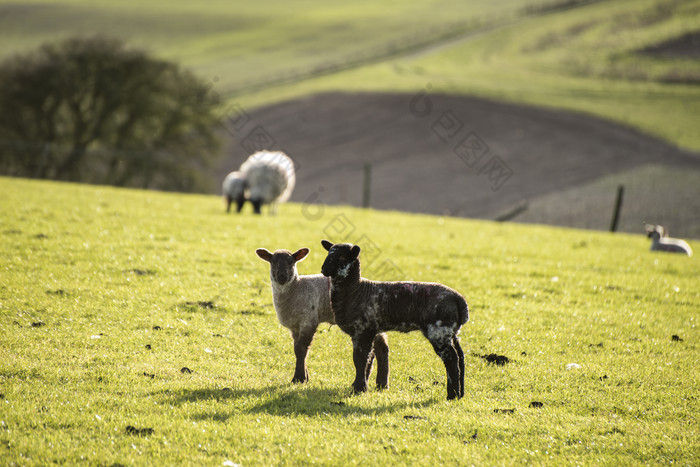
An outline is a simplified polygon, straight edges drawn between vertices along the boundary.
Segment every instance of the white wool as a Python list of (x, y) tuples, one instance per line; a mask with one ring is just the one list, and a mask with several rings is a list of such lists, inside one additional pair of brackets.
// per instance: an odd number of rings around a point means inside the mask
[(275, 201), (279, 198), (286, 186), (286, 181), (285, 176), (279, 167), (267, 165), (260, 163), (249, 166), (246, 173), (247, 179), (249, 185), (248, 194), (248, 199), (259, 199), (266, 204)]
[(264, 203), (284, 202), (289, 199), (294, 188), (296, 180), (293, 161), (285, 154), (279, 151), (261, 151), (253, 154), (241, 165), (239, 172), (243, 173), (248, 185), (248, 199), (260, 198)]
[(668, 237), (664, 227), (660, 225), (646, 225), (647, 234), (652, 240), (651, 251), (661, 251), (679, 253), (688, 255), (689, 257), (693, 254), (692, 249), (688, 243), (681, 239), (677, 239)]

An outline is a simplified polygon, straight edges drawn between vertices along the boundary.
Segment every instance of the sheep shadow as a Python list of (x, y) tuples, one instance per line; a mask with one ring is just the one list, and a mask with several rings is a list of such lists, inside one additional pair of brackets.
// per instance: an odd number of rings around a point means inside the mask
[(440, 402), (441, 398), (435, 397), (420, 401), (384, 403), (368, 407), (361, 406), (354, 402), (357, 398), (372, 397), (372, 392), (360, 395), (352, 395), (350, 388), (338, 389), (281, 385), (271, 385), (263, 388), (231, 389), (207, 389), (187, 390), (177, 395), (170, 403), (177, 405), (207, 401), (215, 401), (222, 404), (221, 411), (218, 407), (215, 411), (204, 411), (192, 416), (193, 420), (212, 420), (225, 422), (241, 412), (241, 408), (233, 408), (229, 405), (223, 405), (228, 401), (252, 399), (255, 403), (242, 409), (243, 412), (253, 414), (266, 414), (276, 416), (305, 416), (312, 417), (320, 415), (375, 415), (394, 412), (409, 408), (412, 410), (424, 408)]

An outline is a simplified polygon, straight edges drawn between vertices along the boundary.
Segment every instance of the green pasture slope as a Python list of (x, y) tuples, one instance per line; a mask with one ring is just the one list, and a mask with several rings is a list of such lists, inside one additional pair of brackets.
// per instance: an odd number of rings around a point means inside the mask
[(284, 77), (305, 76), (333, 65), (360, 62), (388, 55), (409, 45), (432, 42), (475, 26), (489, 17), (511, 18), (534, 0), (501, 0), (496, 3), (485, 0), (473, 0), (467, 5), (457, 0), (424, 0), (381, 2), (358, 0), (348, 2), (311, 0), (292, 2), (281, 0), (258, 2), (219, 0), (195, 3), (184, 0), (166, 1), (108, 0), (97, 2), (86, 0), (26, 0), (21, 2), (0, 0), (0, 58), (31, 49), (42, 43), (75, 34), (107, 34), (119, 37), (139, 47), (145, 47), (161, 57), (179, 61), (216, 85), (216, 90), (224, 95), (261, 83), (275, 82)]
[(564, 109), (590, 114), (626, 124), (685, 148), (700, 151), (700, 85), (700, 61), (697, 54), (690, 56), (651, 55), (640, 52), (691, 33), (700, 33), (700, 0), (625, 0), (575, 1), (564, 0), (557, 3), (568, 8), (548, 8), (533, 3), (515, 18), (492, 17), (457, 36), (400, 56), (339, 73), (307, 80), (294, 85), (271, 88), (256, 94), (236, 96), (236, 100), (253, 106), (260, 102), (270, 102), (303, 94), (333, 90), (406, 92), (413, 94), (427, 87), (434, 93), (481, 96), (495, 99)]
[[(645, 237), (414, 215), (339, 207), (283, 205), (276, 216), (226, 215), (218, 197), (160, 193), (1, 178), (0, 183), (0, 464), (11, 465), (85, 464), (90, 465), (244, 465), (305, 464), (350, 465), (372, 462), (385, 465), (657, 464), (700, 464), (698, 312), (700, 299), (698, 258), (651, 252)], [(321, 326), (309, 355), (311, 383), (294, 386), (291, 337), (277, 322), (272, 305), (268, 269), (254, 254), (254, 248), (311, 248), (313, 253), (298, 266), (302, 274), (318, 273), (324, 256), (318, 241), (328, 238), (362, 243), (366, 277), (440, 281), (464, 293), (471, 307), (471, 318), (460, 334), (466, 354), (465, 398), (447, 403), (443, 366), (426, 341), (418, 334), (390, 334), (390, 390), (351, 396), (353, 371), (350, 340), (337, 327)], [(488, 363), (482, 356), (494, 353), (510, 359), (503, 367)]]
[(700, 150), (699, 120), (700, 110), (700, 62), (696, 56), (676, 57), (643, 54), (638, 51), (696, 32), (700, 23), (700, 0), (472, 0), (468, 2), (450, 0), (322, 2), (318, 0), (248, 2), (219, 0), (200, 3), (185, 1), (142, 1), (28, 0), (23, 2), (0, 0), (0, 58), (32, 49), (42, 43), (70, 35), (102, 33), (121, 37), (131, 44), (151, 50), (155, 55), (180, 62), (210, 83), (223, 100), (222, 111), (237, 103), (246, 109), (322, 91), (402, 91), (414, 94), (429, 84), (432, 92), (474, 95), (584, 112), (625, 123), (689, 149)]

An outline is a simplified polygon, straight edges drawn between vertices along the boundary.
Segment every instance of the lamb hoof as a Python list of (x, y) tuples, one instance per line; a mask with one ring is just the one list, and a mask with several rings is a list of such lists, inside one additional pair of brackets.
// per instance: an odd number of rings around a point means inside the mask
[(355, 386), (353, 384), (353, 394), (359, 394), (363, 393), (367, 391), (367, 386), (365, 385), (361, 387)]

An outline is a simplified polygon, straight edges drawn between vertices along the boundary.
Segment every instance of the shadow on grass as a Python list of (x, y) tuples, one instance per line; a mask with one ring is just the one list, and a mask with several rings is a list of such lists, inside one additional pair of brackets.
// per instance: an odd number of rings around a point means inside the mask
[[(238, 389), (209, 389), (187, 390), (175, 395), (170, 404), (177, 405), (209, 401), (216, 401), (222, 403), (221, 409), (214, 412), (201, 412), (192, 416), (196, 420), (208, 420), (225, 421), (239, 413), (244, 412), (253, 414), (258, 413), (280, 416), (315, 416), (320, 414), (337, 415), (378, 415), (408, 408), (419, 409), (438, 403), (440, 399), (433, 398), (418, 402), (399, 402), (387, 403), (379, 400), (370, 407), (364, 407), (354, 402), (373, 395), (372, 391), (366, 394), (352, 395), (349, 389), (336, 389), (298, 386), (269, 386), (262, 388)], [(234, 407), (226, 402), (239, 401)]]

